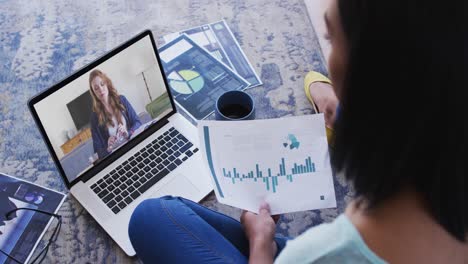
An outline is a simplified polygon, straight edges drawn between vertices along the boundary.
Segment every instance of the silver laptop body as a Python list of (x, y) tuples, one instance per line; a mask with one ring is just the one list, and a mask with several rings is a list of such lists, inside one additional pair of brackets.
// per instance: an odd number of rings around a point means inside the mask
[[(28, 105), (60, 173), (71, 193), (124, 251), (129, 256), (136, 255), (128, 236), (128, 225), (132, 213), (139, 203), (146, 199), (168, 195), (179, 196), (198, 202), (212, 190), (209, 178), (204, 172), (198, 144), (197, 129), (176, 110), (151, 31), (141, 33), (94, 62), (86, 66), (69, 77), (31, 99)], [(127, 110), (122, 112), (127, 124), (132, 123), (141, 123), (135, 131), (128, 129), (128, 134), (133, 133), (123, 143), (107, 154), (98, 153), (99, 141), (96, 123), (92, 116), (97, 115), (94, 111), (92, 93), (90, 86), (90, 73), (97, 69), (107, 75), (118, 92), (122, 102), (127, 102), (134, 111), (133, 120)], [(110, 129), (100, 134), (112, 133)]]

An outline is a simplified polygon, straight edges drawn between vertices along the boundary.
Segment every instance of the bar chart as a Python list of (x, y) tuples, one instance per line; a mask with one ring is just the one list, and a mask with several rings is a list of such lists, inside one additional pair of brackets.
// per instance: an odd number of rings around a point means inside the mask
[(278, 166), (278, 170), (277, 173), (272, 172), (272, 168), (265, 168), (265, 170), (262, 170), (259, 164), (256, 164), (255, 169), (245, 173), (241, 173), (235, 167), (230, 170), (226, 168), (223, 168), (223, 176), (232, 180), (232, 184), (236, 184), (236, 180), (238, 181), (251, 180), (255, 182), (263, 182), (267, 191), (271, 191), (274, 193), (276, 193), (278, 186), (278, 177), (285, 177), (289, 182), (293, 183), (293, 176), (304, 174), (310, 176), (310, 174), (316, 172), (315, 165), (312, 161), (310, 156), (304, 160), (304, 164), (299, 164), (295, 163), (288, 168), (290, 169), (286, 169), (285, 158), (281, 158), (281, 162)]
[(267, 202), (271, 207), (271, 212), (277, 214), (322, 208), (328, 208), (336, 206), (333, 178), (323, 116), (317, 115), (310, 115), (277, 119), (246, 121), (226, 122), (205, 120), (200, 122), (198, 127), (201, 151), (203, 155), (206, 175), (210, 177), (217, 200), (221, 203), (257, 213), (262, 202)]

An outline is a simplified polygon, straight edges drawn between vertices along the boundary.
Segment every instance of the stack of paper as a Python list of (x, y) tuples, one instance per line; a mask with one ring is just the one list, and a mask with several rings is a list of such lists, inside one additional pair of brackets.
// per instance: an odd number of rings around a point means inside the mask
[[(40, 210), (52, 213), (57, 213), (65, 198), (65, 194), (4, 174), (0, 172), (0, 249), (17, 259), (23, 263), (27, 263), (48, 227), (52, 221), (52, 217), (35, 211), (21, 209), (12, 213), (6, 219), (6, 214), (15, 209), (20, 208), (26, 208), (34, 210)], [(0, 263), (15, 263), (4, 254), (0, 253)]]
[(204, 119), (213, 113), (216, 100), (222, 93), (232, 90), (244, 90), (251, 87), (255, 87), (262, 84), (259, 77), (255, 72), (225, 21), (220, 21), (215, 23), (205, 25), (168, 35), (161, 40), (164, 44), (159, 50), (164, 69), (171, 91), (176, 103), (194, 119), (194, 121)]

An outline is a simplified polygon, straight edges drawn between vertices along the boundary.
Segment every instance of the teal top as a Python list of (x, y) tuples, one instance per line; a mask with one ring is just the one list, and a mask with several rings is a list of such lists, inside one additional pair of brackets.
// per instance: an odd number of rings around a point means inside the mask
[(371, 263), (378, 264), (386, 262), (369, 249), (355, 227), (343, 213), (336, 220), (331, 223), (320, 225), (310, 229), (295, 239), (287, 242), (286, 246), (274, 262), (280, 264), (299, 263)]

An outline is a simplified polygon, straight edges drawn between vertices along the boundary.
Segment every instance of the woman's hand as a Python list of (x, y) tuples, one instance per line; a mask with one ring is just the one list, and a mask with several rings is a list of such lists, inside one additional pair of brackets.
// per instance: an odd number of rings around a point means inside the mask
[(241, 218), (241, 222), (244, 228), (244, 230), (249, 241), (250, 253), (249, 263), (272, 263), (277, 250), (277, 246), (274, 238), (276, 227), (275, 221), (270, 214), (269, 204), (265, 203), (260, 206), (259, 214), (255, 214), (251, 212), (243, 211)]
[(114, 145), (117, 141), (117, 137), (115, 136), (110, 136), (108, 139), (108, 145), (107, 150), (108, 152), (112, 152), (113, 148), (114, 150)]
[(117, 132), (117, 135), (121, 138), (123, 138), (127, 139), (129, 135), (124, 126), (122, 125), (124, 124), (119, 124)]

